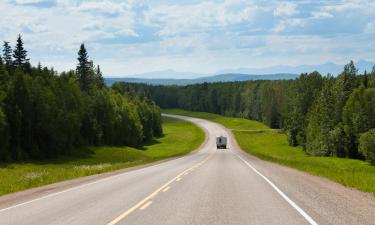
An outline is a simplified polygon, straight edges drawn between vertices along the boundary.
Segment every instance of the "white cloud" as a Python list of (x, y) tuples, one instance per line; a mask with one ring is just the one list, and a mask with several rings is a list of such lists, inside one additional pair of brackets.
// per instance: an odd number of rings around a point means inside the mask
[(274, 32), (280, 32), (284, 31), (289, 28), (292, 27), (303, 27), (305, 23), (304, 20), (295, 18), (297, 19), (291, 19), (281, 20), (273, 29)]
[(328, 4), (320, 8), (322, 12), (327, 12), (332, 14), (337, 13), (353, 12), (357, 11), (361, 11), (362, 14), (370, 14), (374, 15), (375, 6), (375, 2), (371, 0), (342, 0), (337, 3), (332, 4)]
[[(17, 3), (18, 4), (34, 4), (39, 3), (46, 2), (46, 0), (13, 0), (13, 2)], [(12, 2), (12, 1), (8, 1), (11, 2)]]
[(276, 16), (290, 16), (294, 15), (298, 13), (297, 6), (295, 3), (289, 2), (285, 2), (281, 3), (278, 3), (276, 8), (274, 9), (273, 14)]
[(204, 2), (196, 4), (186, 5), (182, 6), (178, 5), (163, 5), (155, 7), (145, 13), (145, 24), (162, 27), (159, 32), (159, 35), (163, 36), (168, 35), (176, 35), (185, 32), (197, 32), (206, 31), (210, 29), (242, 23), (252, 23), (254, 20), (256, 12), (262, 10), (250, 1), (239, 1), (233, 0), (231, 1), (225, 1), (222, 3)]
[(315, 19), (319, 19), (332, 18), (334, 17), (331, 13), (322, 11), (317, 11), (319, 12), (312, 12), (312, 18)]
[(375, 21), (372, 21), (370, 22), (366, 25), (365, 32), (371, 34), (375, 34)]
[(220, 0), (191, 1), (117, 0), (58, 0), (50, 7), (44, 7), (38, 4), (47, 2), (42, 0), (0, 1), (0, 8), (2, 15), (0, 22), (0, 40), (12, 41), (13, 46), (18, 33), (23, 33), (26, 48), (33, 63), (41, 61), (43, 65), (55, 66), (60, 71), (75, 67), (76, 53), (81, 42), (86, 42), (91, 57), (97, 63), (101, 64), (105, 74), (116, 75), (131, 74), (153, 70), (174, 69), (178, 71), (209, 72), (232, 67), (250, 67), (255, 65), (286, 64), (304, 64), (310, 61), (317, 62), (332, 61), (343, 62), (359, 57), (375, 60), (375, 40), (373, 36), (375, 32), (375, 2), (367, 0), (353, 0), (317, 1), (310, 0), (282, 2), (277, 0), (264, 1), (246, 0)]
[(106, 0), (102, 1), (87, 1), (81, 2), (83, 3), (79, 5), (78, 10), (81, 11), (98, 14), (99, 13), (106, 15), (114, 15), (126, 13), (129, 13), (130, 7), (130, 5), (125, 3), (116, 3)]

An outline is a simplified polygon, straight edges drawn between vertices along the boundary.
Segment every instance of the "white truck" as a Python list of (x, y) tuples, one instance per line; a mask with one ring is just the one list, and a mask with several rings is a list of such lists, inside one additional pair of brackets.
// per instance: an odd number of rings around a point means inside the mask
[(220, 136), (216, 138), (216, 141), (217, 149), (226, 149), (227, 147), (227, 137), (221, 136)]

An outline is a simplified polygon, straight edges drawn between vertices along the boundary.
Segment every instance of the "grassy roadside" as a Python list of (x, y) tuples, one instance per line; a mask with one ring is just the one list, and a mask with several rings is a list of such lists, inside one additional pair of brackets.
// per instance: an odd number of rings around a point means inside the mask
[(80, 150), (75, 156), (65, 157), (53, 160), (45, 161), (33, 161), (22, 163), (0, 164), (0, 195), (23, 190), (30, 188), (65, 180), (85, 176), (112, 171), (125, 168), (157, 161), (167, 158), (186, 154), (197, 148), (203, 141), (205, 136), (203, 131), (199, 128), (191, 123), (173, 118), (163, 118), (163, 122), (164, 136), (156, 139), (152, 142), (147, 144), (140, 149), (128, 147), (94, 147)]
[(277, 130), (270, 129), (265, 125), (258, 122), (239, 118), (230, 118), (208, 113), (195, 112), (191, 112), (175, 109), (163, 110), (163, 113), (171, 113), (207, 119), (222, 124), (228, 128), (233, 129), (233, 133), (238, 143), (243, 150), (262, 159), (274, 162), (316, 175), (321, 176), (342, 184), (346, 186), (355, 188), (359, 190), (375, 194), (375, 166), (371, 166), (366, 162), (359, 160), (348, 159), (328, 157), (315, 157), (307, 155), (300, 147), (292, 147), (288, 145), (286, 134), (281, 133)]

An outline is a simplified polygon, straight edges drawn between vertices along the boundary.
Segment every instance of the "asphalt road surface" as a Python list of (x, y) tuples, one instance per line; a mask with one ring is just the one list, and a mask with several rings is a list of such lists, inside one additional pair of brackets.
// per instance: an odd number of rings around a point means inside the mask
[[(124, 171), (113, 175), (82, 182), (70, 188), (53, 192), (32, 192), (18, 193), (0, 198), (0, 225), (36, 224), (87, 225), (101, 224), (105, 225), (124, 224), (180, 225), (189, 224), (234, 224), (263, 224), (267, 225), (278, 224), (292, 225), (315, 224), (375, 224), (375, 201), (372, 195), (349, 189), (330, 181), (258, 159), (241, 151), (228, 130), (217, 124), (204, 120), (177, 116), (196, 123), (206, 131), (207, 139), (200, 149), (189, 155), (150, 166)], [(221, 134), (229, 137), (228, 149), (216, 149), (215, 138)], [(12, 199), (12, 205), (5, 205), (7, 199)], [(18, 200), (11, 196), (21, 196)]]

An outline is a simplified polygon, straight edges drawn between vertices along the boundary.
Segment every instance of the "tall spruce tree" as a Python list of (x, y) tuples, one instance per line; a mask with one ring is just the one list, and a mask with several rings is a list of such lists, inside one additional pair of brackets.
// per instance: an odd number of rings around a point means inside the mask
[(38, 68), (38, 72), (41, 72), (42, 70), (42, 66), (40, 60), (38, 63), (37, 70)]
[(95, 72), (95, 82), (97, 87), (99, 88), (103, 88), (105, 85), (103, 76), (99, 65), (97, 65)]
[(362, 84), (366, 89), (368, 87), (369, 77), (367, 73), (367, 69), (366, 71), (365, 69), (362, 82)]
[(83, 43), (82, 43), (78, 52), (78, 63), (76, 69), (80, 86), (83, 91), (87, 92), (91, 89), (92, 81), (92, 71), (91, 67), (92, 63), (89, 60), (88, 52), (87, 51)]
[(323, 78), (318, 72), (314, 72), (309, 74), (302, 74), (291, 84), (287, 94), (288, 94), (287, 99), (284, 104), (284, 110), (283, 114), (284, 118), (284, 126), (283, 128), (287, 130), (289, 144), (293, 146), (300, 145), (304, 145), (306, 140), (305, 134), (305, 130), (308, 123), (308, 119), (307, 115), (311, 108), (311, 106), (315, 101), (319, 94), (323, 84)]
[(8, 73), (5, 67), (2, 57), (0, 55), (0, 84), (4, 84), (8, 79)]
[(4, 41), (3, 48), (3, 59), (7, 70), (10, 71), (10, 70), (12, 66), (12, 50), (10, 44), (9, 46), (9, 42)]
[[(338, 76), (334, 88), (334, 100), (335, 98), (334, 121), (337, 126), (335, 129), (343, 130), (342, 124), (344, 107), (354, 89), (359, 86), (359, 81), (360, 81), (357, 77), (358, 70), (354, 64), (351, 60), (344, 68), (343, 72)], [(346, 135), (339, 138), (342, 142), (341, 145), (344, 146), (344, 151), (350, 158), (354, 158), (358, 157), (357, 145), (355, 136), (350, 132), (346, 132)], [(337, 150), (339, 152), (343, 152), (338, 150)]]
[(27, 52), (24, 48), (23, 43), (23, 41), (21, 36), (20, 33), (17, 39), (17, 43), (13, 52), (14, 64), (15, 67), (18, 67), (24, 70), (25, 70), (27, 66), (28, 68), (29, 60), (27, 57)]

